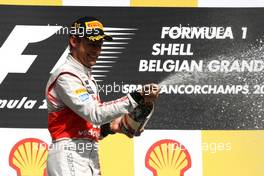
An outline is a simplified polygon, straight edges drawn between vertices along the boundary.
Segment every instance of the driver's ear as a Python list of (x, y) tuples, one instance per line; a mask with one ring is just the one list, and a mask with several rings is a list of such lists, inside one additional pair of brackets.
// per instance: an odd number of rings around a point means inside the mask
[(69, 39), (69, 43), (72, 48), (74, 48), (79, 47), (79, 46), (81, 39), (80, 38), (75, 36), (71, 36)]

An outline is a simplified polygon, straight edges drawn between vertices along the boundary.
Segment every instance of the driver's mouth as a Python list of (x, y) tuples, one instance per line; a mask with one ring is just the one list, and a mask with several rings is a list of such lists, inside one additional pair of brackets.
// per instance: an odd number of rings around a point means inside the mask
[(98, 57), (98, 55), (96, 54), (92, 55), (94, 54), (87, 54), (87, 56), (93, 59), (97, 59)]

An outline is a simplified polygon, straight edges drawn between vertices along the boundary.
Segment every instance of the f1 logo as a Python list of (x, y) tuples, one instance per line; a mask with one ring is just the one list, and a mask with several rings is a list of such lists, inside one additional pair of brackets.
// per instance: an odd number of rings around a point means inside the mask
[(24, 25), (16, 25), (0, 49), (0, 85), (9, 73), (26, 73), (35, 59), (36, 59), (37, 55), (22, 55), (23, 52), (29, 43), (36, 43), (44, 40), (50, 37), (63, 27), (61, 26), (44, 26)]

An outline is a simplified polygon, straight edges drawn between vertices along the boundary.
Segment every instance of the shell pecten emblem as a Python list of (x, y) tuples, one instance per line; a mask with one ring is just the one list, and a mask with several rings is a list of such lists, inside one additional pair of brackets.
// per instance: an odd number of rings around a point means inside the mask
[(153, 172), (153, 176), (184, 176), (184, 174), (191, 166), (191, 159), (190, 155), (188, 151), (183, 145), (178, 142), (174, 140), (169, 139), (165, 139), (155, 142), (148, 150), (145, 159), (145, 165), (149, 170)]
[(27, 138), (22, 140), (15, 144), (13, 148), (11, 150), (9, 157), (9, 164), (12, 168), (16, 170), (18, 176), (46, 176), (46, 163), (48, 151), (48, 146), (44, 141), (34, 138)]

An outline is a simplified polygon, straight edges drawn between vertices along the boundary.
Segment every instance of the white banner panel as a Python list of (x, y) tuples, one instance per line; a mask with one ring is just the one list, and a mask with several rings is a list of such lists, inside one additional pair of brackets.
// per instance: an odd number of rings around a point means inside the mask
[(220, 0), (222, 1), (216, 0), (198, 0), (198, 7), (264, 7), (264, 0)]
[(130, 6), (130, 0), (98, 0), (94, 1), (90, 0), (63, 0), (63, 5), (66, 6)]
[(145, 130), (140, 137), (134, 139), (134, 154), (135, 176), (141, 176), (139, 175), (150, 176), (167, 176), (171, 175), (178, 176), (184, 175), (185, 176), (202, 176), (202, 150), (201, 131), (195, 130), (181, 130)]

